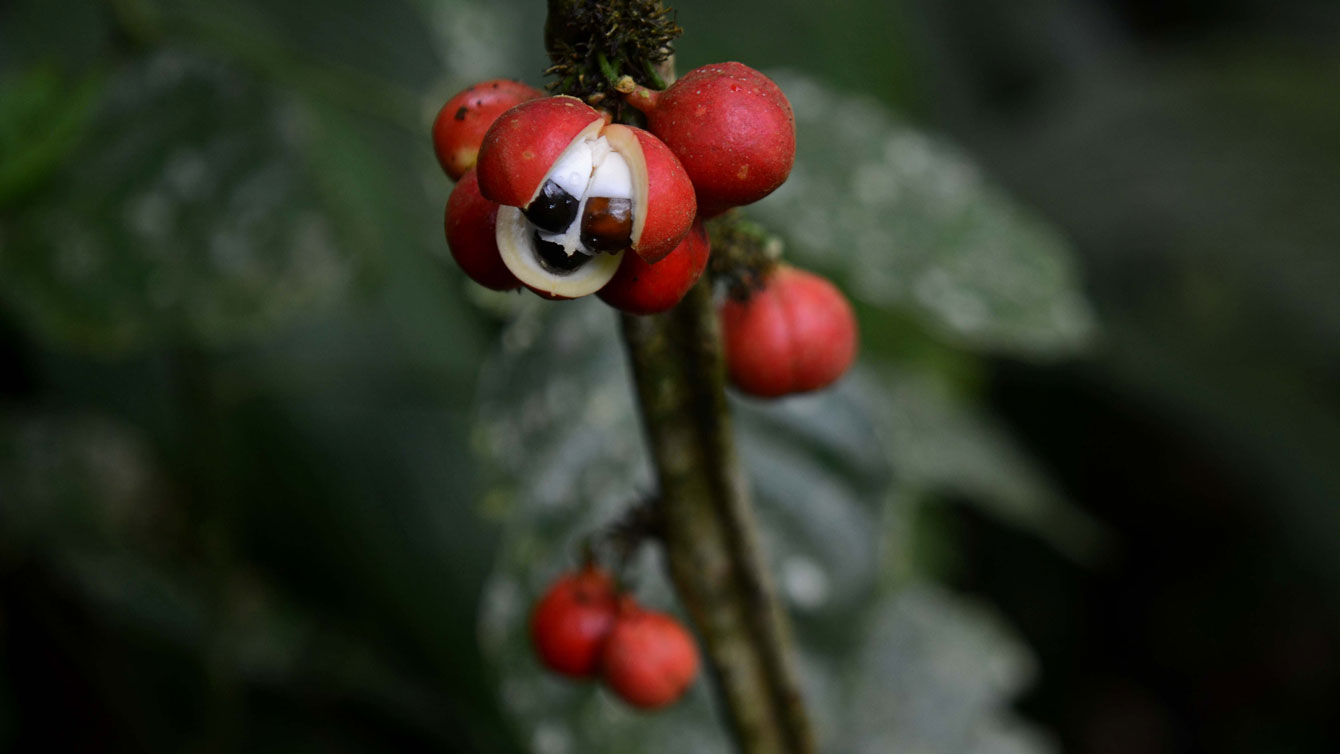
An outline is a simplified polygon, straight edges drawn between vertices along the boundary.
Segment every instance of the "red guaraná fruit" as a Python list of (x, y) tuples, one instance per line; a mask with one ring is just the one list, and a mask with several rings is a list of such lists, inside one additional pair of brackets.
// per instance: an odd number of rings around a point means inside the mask
[(661, 141), (645, 130), (608, 122), (608, 116), (573, 97), (556, 96), (523, 103), (503, 114), (487, 132), (477, 162), (481, 194), (502, 205), (497, 218), (497, 243), (505, 263), (525, 285), (545, 296), (574, 298), (596, 292), (612, 279), (627, 249), (653, 264), (673, 251), (688, 234), (697, 211), (694, 188), (675, 155)]
[(480, 82), (460, 92), (447, 101), (436, 116), (432, 129), (434, 151), (443, 169), (452, 180), (458, 180), (474, 165), (485, 133), (499, 115), (517, 104), (543, 96), (541, 91), (523, 83), (502, 79)]
[(624, 598), (620, 604), (617, 619), (604, 648), (602, 676), (607, 686), (626, 702), (634, 707), (649, 709), (664, 707), (679, 699), (696, 678), (699, 662), (696, 646), (688, 631), (672, 616), (641, 608), (630, 598)]
[(710, 253), (710, 241), (701, 221), (696, 221), (688, 236), (671, 253), (654, 264), (649, 264), (634, 254), (626, 254), (614, 276), (597, 294), (607, 304), (627, 313), (645, 315), (666, 311), (678, 304), (685, 294), (698, 280), (706, 267)]
[(733, 384), (743, 392), (760, 397), (773, 397), (816, 390), (828, 386), (843, 375), (854, 361), (857, 349), (857, 324), (849, 302), (833, 284), (820, 276), (782, 264), (768, 276), (762, 288), (743, 301), (728, 298), (721, 310), (721, 320), (728, 371)]
[(537, 604), (531, 617), (531, 639), (538, 657), (545, 666), (558, 673), (575, 678), (590, 678), (599, 674), (603, 652), (619, 611), (614, 582), (607, 572), (595, 566), (587, 566), (577, 571), (568, 573), (559, 578)]
[(518, 288), (521, 284), (503, 262), (496, 243), (495, 224), (498, 205), (483, 198), (479, 191), (476, 173), (471, 167), (453, 190), (446, 205), (445, 218), (445, 235), (451, 255), (462, 270), (477, 283), (493, 290), (510, 290)]
[(667, 144), (682, 163), (696, 190), (700, 215), (710, 218), (733, 207), (752, 203), (770, 194), (786, 180), (792, 168), (796, 149), (794, 115), (789, 102), (774, 82), (763, 74), (736, 61), (703, 66), (686, 74), (662, 93), (638, 87), (626, 100), (647, 114), (649, 130)]

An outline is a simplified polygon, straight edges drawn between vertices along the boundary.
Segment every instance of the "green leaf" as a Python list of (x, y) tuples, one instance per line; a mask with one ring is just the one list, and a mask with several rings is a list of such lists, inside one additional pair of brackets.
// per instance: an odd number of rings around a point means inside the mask
[(4, 207), (32, 189), (58, 167), (62, 161), (78, 144), (90, 120), (102, 83), (100, 78), (90, 77), (72, 83), (50, 68), (35, 68), (0, 80), (0, 207)]
[[(308, 723), (328, 732), (333, 724), (368, 733), (367, 718), (381, 739), (417, 736), (450, 750), (465, 734), (444, 711), (462, 706), (451, 685), (466, 682), (470, 672), (453, 649), (468, 639), (470, 624), (442, 588), (464, 568), (458, 560), (474, 543), (454, 547), (440, 492), (461, 479), (462, 462), (442, 464), (441, 457), (462, 457), (435, 441), (440, 418), (425, 411), (412, 412), (419, 422), (385, 410), (358, 415), (359, 432), (323, 430), (328, 444), (352, 443), (349, 455), (322, 466), (343, 494), (319, 494), (320, 507), (305, 510), (301, 490), (274, 489), (304, 474), (301, 456), (330, 450), (276, 429), (313, 421), (291, 405), (241, 411), (206, 430), (227, 440), (261, 414), (272, 424), (246, 434), (244, 444), (266, 459), (241, 458), (241, 452), (224, 441), (209, 463), (235, 459), (228, 481), (209, 491), (190, 486), (186, 472), (170, 480), (143, 434), (123, 422), (95, 414), (32, 410), (0, 412), (0, 569), (13, 579), (46, 578), (46, 589), (37, 586), (43, 605), (70, 602), (89, 620), (76, 636), (57, 631), (50, 641), (81, 661), (113, 669), (131, 665), (137, 671), (93, 692), (131, 723), (151, 722), (173, 705), (239, 717), (233, 723), (248, 730), (272, 724), (275, 705), (301, 707), (315, 687), (355, 716)], [(219, 703), (219, 696), (265, 695), (267, 710), (246, 712)], [(281, 540), (284, 558), (266, 558), (255, 544), (266, 536)], [(222, 489), (226, 510), (201, 511), (201, 501)], [(169, 735), (193, 732), (200, 722), (188, 715)], [(455, 479), (411, 479), (436, 472)], [(252, 524), (245, 537), (231, 523)], [(380, 457), (366, 447), (395, 448)], [(0, 686), (0, 724), (6, 700)]]
[(1035, 533), (1072, 559), (1086, 563), (1103, 555), (1110, 543), (1102, 525), (1069, 504), (1003, 427), (932, 374), (888, 368), (885, 382), (890, 392), (890, 447), (901, 493), (922, 499), (929, 494), (961, 497), (1002, 522)]
[(225, 5), (199, 0), (148, 0), (156, 23), (168, 35), (214, 53), (290, 92), (317, 96), (348, 109), (393, 121), (407, 130), (426, 132), (430, 116), (417, 93), (440, 68), (423, 16), (408, 3), (395, 0), (375, 4), (350, 0), (295, 0), (283, 4), (238, 0)]
[(162, 548), (163, 536), (182, 524), (178, 515), (165, 500), (165, 482), (144, 439), (124, 425), (108, 419), (86, 415), (7, 411), (0, 413), (0, 527), (0, 541), (19, 552), (32, 553), (48, 550), (111, 547), (149, 551)]
[[(1032, 666), (1025, 651), (986, 614), (928, 586), (895, 589), (886, 530), (896, 524), (887, 400), (859, 373), (826, 392), (775, 402), (733, 401), (740, 451), (753, 487), (767, 553), (783, 599), (796, 620), (805, 689), (816, 716), (824, 751), (881, 751), (885, 750), (1037, 752), (1047, 748), (1008, 713), (1008, 701), (1027, 679)], [(633, 712), (595, 685), (563, 681), (541, 671), (529, 647), (527, 611), (557, 573), (575, 564), (582, 538), (615, 520), (629, 503), (648, 491), (651, 477), (613, 311), (590, 299), (556, 305), (536, 301), (523, 308), (484, 373), (476, 446), (497, 475), (487, 509), (508, 519), (503, 546), (484, 598), (480, 634), (485, 654), (497, 670), (503, 702), (534, 752), (730, 752), (723, 723), (704, 679), (679, 704), (652, 717)], [(643, 548), (631, 571), (638, 599), (658, 609), (676, 609), (658, 548)], [(936, 699), (935, 713), (923, 716), (923, 699)], [(906, 674), (900, 679), (882, 678), (889, 669)], [(884, 683), (896, 694), (872, 691)]]
[(96, 133), (50, 183), (46, 194), (61, 201), (46, 201), (0, 226), (0, 295), (47, 338), (97, 350), (115, 350), (159, 342), (228, 342), (266, 331), (299, 315), (320, 309), (341, 295), (355, 273), (355, 255), (340, 243), (302, 160), (306, 111), (229, 67), (170, 50), (131, 66), (110, 81), (93, 127)]
[(999, 158), (1022, 188), (1075, 231), (1087, 257), (1093, 297), (1104, 313), (1106, 347), (1100, 355), (1103, 382), (1136, 396), (1138, 403), (1214, 453), (1245, 484), (1270, 490), (1259, 510), (1289, 542), (1289, 551), (1340, 584), (1340, 555), (1331, 535), (1340, 529), (1340, 394), (1336, 389), (1336, 345), (1340, 340), (1340, 212), (1340, 98), (1335, 97), (1335, 75), (1307, 46), (1275, 51), (1230, 45), (1147, 71), (1098, 79), (1049, 115), (1046, 126), (1001, 142)]
[(871, 99), (831, 92), (817, 82), (798, 74), (780, 73), (774, 76), (793, 104), (797, 127), (797, 161), (790, 178), (777, 192), (748, 210), (792, 241), (791, 255), (801, 264), (818, 267), (837, 277), (849, 292), (868, 304), (911, 311), (945, 337), (968, 348), (1029, 355), (1066, 353), (1081, 347), (1092, 334), (1092, 316), (1081, 293), (1077, 271), (1065, 243), (1053, 230), (1017, 206), (987, 182), (980, 170), (956, 150), (908, 126)]
[(845, 667), (851, 672), (844, 698), (851, 706), (827, 751), (869, 754), (898, 751), (997, 754), (1021, 754), (1056, 751), (1054, 744), (1013, 716), (1009, 700), (1026, 686), (1035, 671), (1033, 659), (993, 614), (933, 586), (921, 584), (887, 595), (874, 606), (861, 631), (861, 649), (850, 656)]

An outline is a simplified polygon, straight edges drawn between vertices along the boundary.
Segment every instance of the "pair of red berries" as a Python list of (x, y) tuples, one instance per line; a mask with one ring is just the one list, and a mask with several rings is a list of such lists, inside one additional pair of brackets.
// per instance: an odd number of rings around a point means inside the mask
[(546, 667), (565, 676), (582, 679), (601, 678), (607, 686), (630, 705), (645, 709), (661, 708), (678, 700), (696, 678), (699, 663), (696, 645), (687, 630), (672, 616), (643, 608), (629, 595), (619, 593), (608, 573), (594, 565), (561, 576), (536, 605), (531, 618), (531, 638), (539, 659)]
[(626, 96), (630, 104), (647, 114), (648, 130), (611, 123), (610, 116), (570, 96), (541, 97), (538, 91), (514, 82), (485, 82), (455, 96), (440, 111), (432, 133), (438, 156), (449, 176), (462, 179), (447, 205), (446, 230), (452, 254), (467, 275), (487, 287), (504, 290), (523, 285), (548, 298), (573, 298), (596, 292), (621, 311), (643, 314), (671, 309), (701, 276), (711, 250), (700, 220), (764, 197), (784, 182), (795, 158), (794, 118), (788, 101), (770, 79), (739, 63), (727, 63), (698, 68), (661, 93), (636, 87)]

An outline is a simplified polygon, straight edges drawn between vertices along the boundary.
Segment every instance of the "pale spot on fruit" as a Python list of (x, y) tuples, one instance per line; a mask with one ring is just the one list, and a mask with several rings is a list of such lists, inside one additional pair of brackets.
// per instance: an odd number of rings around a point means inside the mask
[(705, 115), (707, 111), (706, 106), (699, 105), (695, 110), (695, 117), (701, 117)]
[(748, 172), (749, 168), (749, 164), (743, 164), (737, 173), (737, 177), (740, 181), (746, 179)]
[(529, 150), (525, 150), (522, 154), (522, 159), (526, 160), (530, 160), (534, 159), (536, 155), (533, 151)]

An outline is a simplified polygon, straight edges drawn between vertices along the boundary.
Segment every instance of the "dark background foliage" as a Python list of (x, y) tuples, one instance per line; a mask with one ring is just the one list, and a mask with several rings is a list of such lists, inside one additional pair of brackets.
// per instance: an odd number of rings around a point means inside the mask
[[(0, 750), (204, 751), (543, 750), (520, 734), (479, 643), (478, 604), (500, 550), (517, 546), (499, 523), (511, 508), (480, 469), (478, 373), (502, 336), (513, 302), (471, 295), (441, 259), (440, 206), (447, 192), (423, 137), (434, 105), (475, 77), (539, 77), (540, 3), (5, 0), (0, 13)], [(916, 515), (912, 572), (994, 608), (1038, 660), (1033, 681), (1013, 707), (1070, 752), (1333, 752), (1340, 743), (1340, 390), (1340, 97), (1340, 8), (1325, 0), (933, 2), (680, 2), (681, 68), (724, 58), (804, 74), (840, 92), (869, 95), (919, 128), (953, 141), (998, 185), (1069, 240), (1097, 326), (1088, 348), (1037, 346), (1038, 324), (960, 332), (914, 301), (859, 298), (871, 383), (883, 383), (900, 407), (900, 374), (920, 373), (1007, 434), (1045, 479), (1064, 508), (1103, 531), (1088, 542), (1002, 516), (981, 484), (929, 486)], [(808, 250), (796, 232), (801, 259), (855, 281), (842, 249)]]

